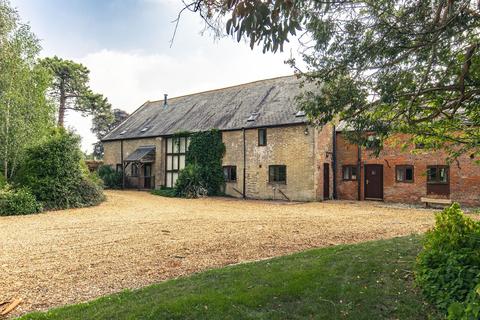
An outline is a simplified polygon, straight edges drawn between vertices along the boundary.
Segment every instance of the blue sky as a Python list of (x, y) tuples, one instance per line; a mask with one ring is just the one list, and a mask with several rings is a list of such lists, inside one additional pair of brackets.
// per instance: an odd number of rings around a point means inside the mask
[[(296, 50), (289, 48), (282, 54), (262, 54), (260, 49), (250, 50), (245, 42), (238, 43), (230, 38), (215, 39), (208, 31), (202, 35), (203, 23), (197, 15), (187, 12), (182, 17), (172, 49), (169, 42), (173, 34), (174, 26), (172, 22), (176, 17), (182, 5), (181, 0), (11, 0), (11, 5), (17, 8), (23, 21), (29, 23), (35, 33), (41, 40), (43, 56), (57, 56), (74, 60), (85, 64), (91, 71), (91, 85), (94, 90), (107, 96), (113, 106), (131, 112), (148, 100), (162, 99), (164, 93), (168, 93), (170, 97), (233, 85), (266, 78), (291, 74), (292, 70), (282, 62), (295, 54)], [(96, 140), (90, 132), (90, 119), (71, 113), (67, 115), (67, 125), (83, 136), (82, 146), (84, 150), (91, 150), (91, 144)]]

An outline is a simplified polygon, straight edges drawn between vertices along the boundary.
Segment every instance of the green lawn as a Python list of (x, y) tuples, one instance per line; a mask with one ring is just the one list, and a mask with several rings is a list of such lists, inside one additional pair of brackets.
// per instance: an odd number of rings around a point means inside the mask
[(416, 255), (420, 249), (420, 237), (412, 236), (388, 240), (310, 250), (305, 252), (264, 261), (227, 267), (153, 285), (140, 290), (123, 292), (86, 303), (55, 309), (45, 313), (28, 314), (21, 319), (357, 319), (435, 319), (433, 309), (423, 302), (420, 294), (413, 286), (412, 266)]

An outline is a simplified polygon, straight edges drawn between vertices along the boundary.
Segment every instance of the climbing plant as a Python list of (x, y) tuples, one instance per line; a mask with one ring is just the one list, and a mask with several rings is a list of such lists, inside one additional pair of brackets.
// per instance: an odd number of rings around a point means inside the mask
[[(211, 130), (204, 132), (199, 132), (190, 134), (190, 143), (186, 155), (186, 168), (181, 171), (175, 187), (177, 196), (188, 197), (197, 197), (201, 195), (217, 195), (222, 192), (224, 184), (224, 178), (223, 174), (222, 161), (225, 151), (225, 146), (222, 141), (221, 132), (217, 130)], [(186, 133), (180, 133), (184, 136)]]

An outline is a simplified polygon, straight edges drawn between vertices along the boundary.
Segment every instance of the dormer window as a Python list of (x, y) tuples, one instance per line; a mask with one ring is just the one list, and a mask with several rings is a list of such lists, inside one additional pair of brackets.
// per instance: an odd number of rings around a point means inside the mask
[(306, 115), (305, 111), (301, 110), (299, 110), (295, 115), (295, 117), (302, 117), (306, 116)]
[(145, 127), (140, 130), (142, 133), (147, 131), (149, 128), (147, 127)]
[(123, 134), (127, 133), (127, 130), (123, 130), (125, 131), (120, 132), (120, 135), (125, 135)]

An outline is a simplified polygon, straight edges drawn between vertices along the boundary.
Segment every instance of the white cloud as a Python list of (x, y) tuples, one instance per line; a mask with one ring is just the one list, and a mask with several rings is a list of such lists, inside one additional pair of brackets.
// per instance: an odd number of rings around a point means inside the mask
[[(223, 39), (217, 43), (177, 55), (173, 53), (146, 54), (140, 51), (136, 52), (125, 52), (110, 50), (103, 50), (89, 54), (78, 60), (89, 68), (91, 72), (90, 76), (92, 89), (107, 96), (113, 107), (123, 109), (131, 113), (145, 101), (162, 99), (165, 92), (172, 97), (273, 77), (291, 74), (292, 70), (282, 62), (288, 58), (288, 54), (263, 54), (258, 51), (251, 51), (248, 47), (234, 42), (230, 39)], [(75, 114), (70, 114), (67, 118), (67, 124), (75, 129), (83, 138), (82, 148), (89, 151), (96, 139), (90, 132), (90, 119), (81, 117)]]

